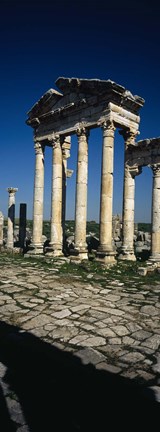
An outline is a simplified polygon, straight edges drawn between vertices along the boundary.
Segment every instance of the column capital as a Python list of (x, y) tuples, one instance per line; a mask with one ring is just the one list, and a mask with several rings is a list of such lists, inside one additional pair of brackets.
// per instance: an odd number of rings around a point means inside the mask
[(87, 139), (89, 136), (89, 130), (84, 127), (81, 127), (77, 129), (76, 132), (77, 136), (79, 139), (83, 136), (86, 136)]
[(58, 148), (62, 146), (63, 142), (63, 138), (64, 140), (63, 136), (61, 136), (57, 133), (58, 134), (53, 134), (53, 136), (49, 137), (48, 140), (49, 146), (53, 148), (54, 150), (54, 148)]
[(116, 128), (113, 121), (104, 121), (101, 125), (101, 127), (103, 131), (103, 136), (107, 137), (110, 136), (114, 137), (114, 133)]
[(8, 193), (11, 195), (11, 194), (14, 195), (18, 190), (18, 188), (8, 187), (10, 188), (7, 188)]
[(131, 167), (127, 165), (125, 167), (125, 177), (127, 177), (131, 176), (133, 178), (136, 176), (141, 174), (142, 172), (142, 167), (140, 166), (135, 166)]
[(61, 138), (59, 134), (56, 134), (53, 139), (52, 144), (53, 149), (60, 148), (61, 148)]
[(38, 154), (43, 154), (44, 152), (45, 147), (44, 144), (41, 143), (36, 141), (35, 143), (34, 141), (34, 147), (36, 156)]
[(151, 165), (151, 168), (153, 172), (153, 176), (156, 177), (160, 177), (160, 165), (158, 164), (153, 164), (155, 165)]
[(138, 136), (140, 132), (139, 131), (135, 131), (128, 129), (123, 129), (119, 131), (119, 134), (123, 136), (126, 146), (131, 145), (129, 144), (134, 145), (135, 145), (135, 141), (137, 134)]

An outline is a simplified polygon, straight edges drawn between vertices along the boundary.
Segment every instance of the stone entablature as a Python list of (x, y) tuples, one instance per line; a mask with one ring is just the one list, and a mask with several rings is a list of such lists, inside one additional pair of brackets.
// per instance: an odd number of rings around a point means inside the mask
[(133, 168), (134, 167), (152, 166), (154, 164), (160, 164), (160, 137), (156, 138), (154, 138), (142, 140), (140, 140), (136, 143), (134, 145), (130, 144), (128, 145), (126, 153), (126, 162), (128, 166)]
[(47, 140), (54, 137), (54, 134), (65, 135), (70, 135), (76, 133), (77, 129), (82, 127), (89, 128), (93, 128), (99, 126), (108, 121), (113, 121), (117, 127), (122, 126), (126, 128), (131, 129), (135, 132), (138, 131), (139, 123), (139, 109), (144, 105), (144, 99), (131, 93), (122, 86), (115, 83), (109, 80), (66, 78), (57, 78), (56, 85), (64, 93), (62, 94), (53, 89), (48, 90), (40, 99), (28, 113), (27, 124), (35, 128), (36, 136), (38, 140)]

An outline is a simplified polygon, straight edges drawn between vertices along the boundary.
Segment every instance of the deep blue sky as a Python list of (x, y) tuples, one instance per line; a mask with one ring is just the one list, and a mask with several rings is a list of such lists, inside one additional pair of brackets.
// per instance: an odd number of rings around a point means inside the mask
[[(7, 216), (8, 194), (5, 189), (10, 186), (18, 187), (16, 198), (16, 214), (18, 215), (20, 202), (26, 202), (28, 209), (28, 218), (32, 217), (33, 188), (34, 174), (34, 153), (32, 135), (32, 129), (25, 124), (27, 112), (40, 97), (50, 88), (55, 86), (54, 82), (59, 76), (89, 78), (110, 79), (124, 86), (134, 94), (142, 96), (145, 100), (145, 104), (140, 113), (141, 118), (139, 139), (160, 136), (160, 31), (159, 27), (160, 17), (160, 10), (157, 1), (139, 0), (113, 1), (112, 6), (108, 0), (55, 0), (51, 1), (29, 0), (1, 0), (0, 13), (0, 54), (1, 58), (0, 79), (1, 110), (0, 117), (1, 160), (0, 169), (0, 208)], [(98, 220), (99, 214), (100, 176), (102, 139), (100, 130), (91, 131), (89, 142), (88, 215), (88, 219)], [(136, 221), (150, 221), (152, 178), (151, 169), (145, 168), (142, 175), (136, 178)], [(121, 213), (122, 201), (123, 169), (124, 150), (122, 137), (116, 131), (115, 148), (114, 196), (114, 213)], [(71, 157), (67, 166), (75, 170), (72, 179), (68, 179), (67, 198), (67, 218), (74, 218), (74, 204), (77, 150), (77, 144), (75, 136), (72, 141)], [(51, 151), (48, 147), (46, 151), (45, 174), (45, 194), (44, 217), (50, 218)]]

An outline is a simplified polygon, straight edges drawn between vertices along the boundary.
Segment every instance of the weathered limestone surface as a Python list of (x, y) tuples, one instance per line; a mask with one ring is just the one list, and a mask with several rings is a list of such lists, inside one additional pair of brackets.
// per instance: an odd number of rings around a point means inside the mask
[(15, 194), (18, 190), (18, 188), (9, 187), (7, 190), (9, 194), (8, 207), (8, 222), (7, 239), (7, 248), (9, 249), (13, 249), (14, 245), (14, 228), (15, 210)]
[(35, 163), (35, 172), (34, 191), (33, 214), (33, 231), (32, 242), (31, 244), (29, 253), (38, 254), (38, 255), (43, 253), (43, 244), (42, 240), (43, 224), (43, 210), (44, 188), (44, 152), (45, 148), (42, 143), (36, 142), (35, 143), (35, 154), (36, 158)]
[(4, 217), (2, 212), (0, 210), (0, 246), (4, 245), (3, 244), (3, 233), (4, 221)]
[(69, 135), (67, 138), (66, 136), (62, 144), (62, 219), (63, 237), (63, 241), (65, 237), (65, 224), (66, 206), (66, 194), (67, 178), (71, 177), (73, 173), (73, 170), (68, 170), (67, 167), (67, 161), (70, 156), (71, 141), (71, 137)]
[(53, 133), (60, 133), (60, 135), (70, 135), (76, 132), (77, 128), (82, 124), (87, 128), (97, 127), (98, 124), (111, 119), (118, 125), (137, 131), (139, 126), (139, 109), (144, 105), (144, 99), (131, 93), (122, 86), (110, 80), (69, 78), (59, 77), (56, 82), (57, 86), (63, 94), (51, 89), (47, 92), (41, 98), (28, 113), (27, 124), (36, 127), (36, 133), (39, 140), (48, 139), (49, 135), (52, 139)]
[(153, 182), (152, 203), (152, 229), (151, 248), (151, 255), (150, 259), (153, 261), (160, 262), (160, 164), (158, 165), (154, 165), (152, 166), (153, 176)]
[(112, 243), (112, 217), (113, 195), (113, 163), (114, 141), (114, 132), (115, 128), (112, 122), (103, 126), (103, 145), (102, 162), (101, 185), (101, 192), (100, 215), (100, 245), (98, 249), (97, 258), (103, 258), (106, 263), (114, 263), (115, 261), (113, 248)]
[(62, 255), (62, 149), (59, 135), (57, 136), (53, 144), (52, 173), (52, 189), (51, 212), (51, 237), (50, 241), (49, 248), (47, 248), (47, 254), (50, 255), (57, 256)]
[(87, 141), (88, 135), (86, 129), (82, 129), (77, 131), (78, 141), (78, 152), (77, 169), (76, 192), (76, 197), (75, 220), (75, 249), (80, 257), (84, 259), (88, 257), (87, 251), (86, 236), (87, 211), (87, 191), (88, 169), (88, 139)]

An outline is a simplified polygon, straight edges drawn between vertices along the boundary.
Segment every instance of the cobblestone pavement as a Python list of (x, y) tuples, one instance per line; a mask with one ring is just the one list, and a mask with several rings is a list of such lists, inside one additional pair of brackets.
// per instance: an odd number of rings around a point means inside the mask
[[(24, 358), (17, 362), (18, 354), (22, 355), (28, 345), (25, 341), (26, 333), (33, 341), (32, 354), (37, 340), (43, 342), (44, 346), (54, 347), (58, 353), (69, 353), (82, 365), (93, 365), (95, 371), (104, 371), (114, 377), (120, 377), (143, 386), (150, 391), (156, 401), (160, 403), (160, 354), (159, 350), (160, 342), (160, 281), (148, 286), (144, 280), (138, 284), (138, 276), (133, 278), (128, 287), (122, 281), (109, 278), (93, 278), (93, 274), (88, 273), (84, 282), (78, 274), (60, 274), (58, 265), (48, 269), (37, 264), (25, 260), (17, 263), (6, 258), (0, 266), (0, 318), (1, 322), (0, 339), (0, 385), (6, 408), (6, 421), (11, 422), (4, 431), (12, 431), (23, 432), (49, 429), (38, 429), (27, 422), (27, 416), (22, 401), (21, 392), (17, 390), (11, 373), (11, 358), (19, 369)], [(74, 430), (83, 430), (75, 426)], [(47, 375), (47, 367), (45, 363), (45, 372)]]

